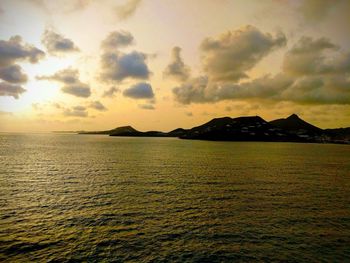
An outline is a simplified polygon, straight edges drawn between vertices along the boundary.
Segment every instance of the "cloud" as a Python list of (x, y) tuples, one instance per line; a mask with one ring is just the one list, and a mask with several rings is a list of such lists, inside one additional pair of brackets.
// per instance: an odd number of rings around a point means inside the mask
[(345, 76), (305, 76), (295, 80), (293, 84), (281, 93), (281, 100), (291, 101), (303, 104), (339, 104), (350, 105), (350, 79)]
[(207, 38), (203, 40), (200, 47), (202, 55), (202, 61), (204, 68), (204, 70), (211, 79), (218, 81), (236, 81), (248, 77), (246, 72), (254, 67), (262, 58), (266, 56), (272, 51), (278, 48), (285, 46), (287, 41), (285, 35), (280, 32), (273, 36), (268, 33), (263, 33), (255, 27), (248, 25), (237, 30), (226, 32), (216, 38)]
[(102, 70), (101, 76), (103, 80), (110, 81), (115, 81), (120, 82), (128, 78), (135, 79), (148, 79), (151, 73), (148, 68), (146, 61), (147, 56), (143, 53), (135, 51), (131, 52), (132, 53), (125, 54), (118, 52), (113, 53), (109, 52), (104, 53), (101, 58)]
[(31, 63), (36, 63), (45, 56), (45, 53), (39, 49), (35, 48), (35, 47), (28, 44), (23, 44), (21, 36), (13, 36), (8, 41), (0, 40), (0, 67), (5, 67), (13, 64), (17, 61), (28, 61)]
[(62, 86), (61, 91), (68, 94), (73, 95), (77, 97), (81, 97), (85, 98), (90, 97), (91, 93), (91, 91), (90, 86), (86, 84), (81, 82), (79, 79), (79, 71), (71, 68), (69, 68), (57, 72), (53, 75), (49, 76), (37, 76), (37, 79), (42, 80), (51, 80), (59, 82), (64, 84), (64, 86)]
[(329, 40), (325, 38), (314, 39), (304, 36), (284, 55), (282, 71), (274, 76), (266, 75), (255, 79), (251, 79), (244, 82), (239, 82), (234, 79), (230, 81), (212, 78), (210, 74), (191, 79), (173, 89), (175, 100), (183, 104), (200, 103), (213, 103), (225, 100), (253, 100), (286, 101), (302, 104), (350, 104), (350, 53), (345, 53)]
[(106, 38), (106, 39), (102, 41), (101, 47), (105, 50), (108, 51), (112, 50), (112, 51), (117, 49), (118, 48), (122, 47), (126, 47), (134, 43), (134, 37), (130, 34), (132, 33), (125, 31), (122, 30), (118, 31), (114, 31), (109, 34)]
[(6, 67), (0, 67), (0, 79), (12, 83), (23, 83), (27, 82), (27, 75), (23, 73), (21, 67), (18, 65), (14, 64)]
[(80, 106), (76, 106), (74, 107), (65, 109), (63, 112), (63, 115), (69, 117), (88, 117), (88, 113), (86, 107)]
[(111, 98), (115, 96), (116, 92), (117, 93), (121, 91), (117, 88), (115, 87), (110, 87), (108, 90), (104, 91), (103, 96), (104, 97), (111, 97)]
[(82, 83), (73, 83), (75, 84), (70, 84), (62, 87), (62, 92), (79, 97), (87, 98), (90, 97), (91, 93), (90, 87), (86, 84)]
[(177, 101), (183, 104), (200, 103), (210, 102), (214, 102), (213, 98), (208, 97), (205, 93), (208, 85), (208, 78), (204, 76), (200, 76), (202, 77), (195, 78), (188, 81), (173, 89), (173, 93)]
[(123, 94), (126, 98), (127, 97), (135, 99), (153, 99), (155, 96), (152, 87), (147, 83), (140, 82), (125, 90), (124, 90)]
[(173, 89), (173, 93), (177, 101), (183, 104), (200, 103), (213, 103), (225, 100), (231, 100), (254, 99), (276, 101), (289, 101), (304, 104), (350, 104), (350, 81), (348, 77), (326, 76), (307, 76), (299, 78), (295, 78), (282, 72), (274, 76), (267, 75), (247, 82), (239, 83), (230, 83), (221, 85), (210, 81), (205, 77), (196, 78), (191, 81)]
[(61, 82), (65, 84), (71, 84), (75, 83), (80, 82), (79, 77), (79, 71), (71, 68), (67, 68), (57, 72), (54, 74), (50, 76), (37, 76), (37, 79), (42, 80), (51, 80)]
[(73, 52), (79, 51), (79, 49), (73, 42), (73, 41), (51, 30), (45, 30), (45, 31), (42, 37), (42, 42), (45, 46), (48, 51), (51, 55), (55, 55)]
[(45, 56), (45, 53), (39, 49), (33, 46), (28, 44), (23, 44), (21, 36), (14, 36), (7, 40), (0, 40), (0, 78), (6, 82), (1, 82), (1, 87), (0, 96), (11, 96), (17, 99), (19, 98), (19, 95), (26, 91), (25, 89), (20, 86), (12, 84), (24, 83), (27, 82), (27, 75), (23, 72), (21, 67), (15, 63), (29, 60), (30, 63), (36, 63)]
[(134, 42), (134, 38), (129, 32), (125, 31), (113, 31), (102, 41), (101, 46), (103, 52), (101, 56), (101, 71), (100, 75), (101, 79), (107, 82), (121, 82), (126, 79), (147, 79), (150, 77), (151, 73), (146, 63), (147, 57), (145, 53), (134, 51), (127, 53), (120, 52), (118, 49), (130, 45)]
[(269, 75), (251, 81), (240, 83), (225, 83), (219, 84), (205, 76), (197, 77), (173, 89), (173, 93), (177, 101), (183, 104), (200, 103), (213, 103), (225, 100), (248, 99), (253, 98), (270, 99), (274, 99), (278, 97), (279, 93), (292, 84), (295, 79), (283, 74), (279, 74), (271, 78)]
[(141, 0), (127, 0), (125, 4), (116, 7), (116, 12), (120, 20), (124, 20), (130, 17), (134, 14), (141, 3)]
[[(303, 0), (300, 5), (298, 9), (298, 11), (302, 14), (303, 18), (309, 22), (319, 22), (329, 15), (330, 12), (339, 4), (345, 1), (339, 0)], [(347, 0), (345, 0), (346, 3)]]
[(164, 76), (172, 78), (179, 81), (185, 81), (189, 78), (190, 74), (190, 68), (184, 64), (184, 63), (181, 57), (181, 48), (179, 47), (174, 47), (172, 50), (172, 56), (170, 64), (167, 66), (164, 72)]
[(137, 106), (141, 109), (150, 110), (155, 110), (155, 109), (154, 105), (150, 104), (141, 104)]
[(43, 9), (47, 12), (50, 13), (54, 13), (58, 12), (63, 13), (68, 13), (82, 10), (84, 9), (90, 4), (91, 0), (62, 0), (58, 1), (46, 0), (28, 0), (31, 2), (35, 4), (39, 7)]
[(283, 65), (283, 70), (291, 74), (295, 75), (316, 74), (325, 73), (332, 69), (326, 64), (325, 60), (324, 51), (335, 49), (338, 48), (327, 39), (322, 38), (315, 40), (309, 37), (302, 37), (294, 47), (285, 54)]
[(90, 103), (89, 107), (99, 111), (107, 111), (107, 109), (101, 102), (97, 101), (94, 101)]
[(290, 101), (299, 103), (328, 104), (350, 104), (350, 82), (346, 79), (335, 79), (324, 76), (316, 77), (293, 78), (285, 74), (281, 73), (272, 77), (268, 75), (251, 81), (238, 84), (231, 83), (223, 85), (219, 85), (215, 83), (209, 82), (207, 78), (203, 77), (195, 79), (191, 82), (178, 87), (173, 90), (176, 100), (183, 104), (198, 103), (212, 103), (224, 100), (259, 99), (262, 100), (266, 99), (274, 101)]
[(6, 82), (0, 82), (0, 96), (10, 96), (16, 99), (18, 99), (20, 94), (24, 93), (26, 90), (20, 86), (18, 85), (11, 84)]

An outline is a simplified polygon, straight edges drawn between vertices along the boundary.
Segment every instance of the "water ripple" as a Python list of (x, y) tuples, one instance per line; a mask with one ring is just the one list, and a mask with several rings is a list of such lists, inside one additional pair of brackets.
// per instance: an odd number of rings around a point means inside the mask
[(50, 135), (28, 135), (2, 134), (0, 138), (0, 262), (231, 262), (236, 261), (259, 262), (345, 262), (350, 260), (350, 147), (343, 145), (314, 145), (285, 143), (257, 143), (186, 141), (169, 138), (112, 138), (104, 136)]

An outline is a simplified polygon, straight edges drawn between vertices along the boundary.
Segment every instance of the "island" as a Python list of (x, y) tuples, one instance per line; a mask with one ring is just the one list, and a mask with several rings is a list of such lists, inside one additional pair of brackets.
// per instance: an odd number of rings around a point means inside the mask
[(303, 120), (297, 114), (293, 114), (286, 118), (277, 119), (269, 122), (258, 116), (239, 117), (235, 118), (227, 117), (215, 118), (204, 124), (188, 129), (178, 128), (169, 132), (153, 131), (142, 132), (137, 130), (130, 126), (126, 126), (104, 131), (83, 131), (77, 133), (79, 134), (101, 134), (113, 136), (148, 137), (177, 137), (181, 139), (203, 140), (224, 141), (260, 141), (283, 142), (298, 142), (321, 143), (337, 143), (350, 144), (350, 128), (322, 129), (315, 126)]

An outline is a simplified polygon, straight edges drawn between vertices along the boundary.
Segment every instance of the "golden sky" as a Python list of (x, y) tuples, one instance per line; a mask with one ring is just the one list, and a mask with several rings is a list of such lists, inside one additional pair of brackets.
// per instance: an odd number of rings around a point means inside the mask
[(322, 128), (350, 127), (350, 43), (348, 31), (350, 7), (350, 1), (342, 0), (182, 0), (0, 0), (0, 131), (11, 132), (69, 130), (102, 130), (130, 124), (138, 130), (157, 130), (168, 131), (179, 127), (188, 128), (201, 124), (215, 117), (259, 115), (267, 120), (286, 117), (293, 113)]

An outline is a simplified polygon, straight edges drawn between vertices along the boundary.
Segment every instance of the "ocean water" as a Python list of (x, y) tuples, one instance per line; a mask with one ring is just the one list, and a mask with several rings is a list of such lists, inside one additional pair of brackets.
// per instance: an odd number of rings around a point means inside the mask
[(279, 143), (190, 141), (171, 138), (123, 138), (93, 135), (37, 134), (0, 134), (0, 262), (212, 262), (261, 261), (308, 262), (350, 262), (350, 145)]

